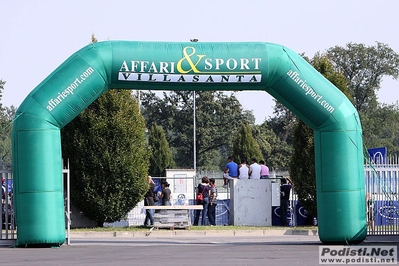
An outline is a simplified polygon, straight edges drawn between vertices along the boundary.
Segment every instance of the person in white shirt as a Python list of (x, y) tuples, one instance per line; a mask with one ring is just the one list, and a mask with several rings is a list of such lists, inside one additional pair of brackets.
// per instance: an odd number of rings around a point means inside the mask
[(241, 179), (249, 179), (249, 166), (247, 164), (245, 159), (241, 159), (241, 164), (239, 166), (239, 174), (238, 178)]
[(260, 175), (261, 169), (260, 165), (258, 164), (256, 159), (254, 158), (252, 158), (250, 168), (249, 175), (250, 173), (250, 179), (260, 179)]

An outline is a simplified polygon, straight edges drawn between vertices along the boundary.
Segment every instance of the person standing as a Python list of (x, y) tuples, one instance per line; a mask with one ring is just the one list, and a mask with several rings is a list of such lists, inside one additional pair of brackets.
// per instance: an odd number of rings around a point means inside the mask
[(4, 185), (5, 180), (2, 176), (2, 203), (4, 199), (5, 200), (6, 196), (7, 192), (6, 194), (7, 189), (5, 183)]
[[(157, 206), (161, 206), (162, 204), (162, 192), (163, 186), (162, 188), (162, 183), (159, 183), (157, 179), (157, 182), (153, 182), (155, 183), (154, 195), (156, 195), (156, 196), (158, 200), (159, 201), (156, 201), (154, 205)], [(155, 197), (154, 198), (155, 200)]]
[(241, 159), (241, 164), (239, 166), (239, 174), (238, 178), (241, 179), (249, 179), (249, 166), (247, 164), (245, 159)]
[[(203, 198), (201, 201), (197, 200), (195, 205), (202, 205), (203, 207), (202, 212), (202, 216), (201, 225), (204, 226), (205, 224), (209, 201), (209, 180), (207, 176), (203, 177), (200, 184), (198, 184), (197, 191), (196, 195), (202, 194), (202, 198)], [(201, 210), (195, 210), (194, 222), (193, 226), (198, 226), (199, 219), (201, 212)]]
[[(155, 184), (153, 181), (151, 176), (148, 176), (149, 189), (145, 195), (144, 200), (144, 206), (154, 206), (154, 192)], [(154, 210), (152, 209), (145, 209), (146, 217), (145, 215), (144, 226), (152, 226), (154, 223), (154, 215), (153, 217)]]
[(374, 201), (372, 197), (371, 193), (367, 193), (366, 198), (366, 202), (367, 220), (367, 224), (370, 228), (372, 233), (374, 234), (375, 233), (374, 224), (374, 216), (375, 218), (374, 209)]
[(216, 216), (217, 196), (217, 189), (215, 185), (215, 180), (214, 178), (210, 178), (209, 181), (209, 196), (208, 215), (208, 219), (211, 226), (215, 226), (216, 224)]
[(169, 188), (169, 183), (165, 181), (163, 182), (162, 183), (162, 190), (161, 195), (162, 201), (162, 205), (167, 206), (171, 206), (170, 198), (171, 196), (171, 190)]
[(239, 177), (238, 176), (238, 164), (233, 161), (233, 157), (229, 155), (228, 160), (228, 161), (225, 167), (223, 177), (224, 183), (223, 188), (227, 188), (228, 179), (229, 180)]
[(261, 169), (260, 165), (258, 164), (256, 159), (252, 157), (251, 162), (249, 174), (250, 174), (250, 179), (260, 179), (260, 175)]
[(280, 194), (280, 206), (281, 216), (282, 226), (288, 226), (287, 216), (288, 210), (290, 203), (289, 204), (290, 192), (292, 187), (291, 184), (288, 184), (287, 181), (288, 179), (288, 182), (291, 183), (289, 178), (283, 178), (281, 179)]
[(259, 163), (261, 168), (260, 177), (260, 179), (268, 179), (269, 177), (269, 168), (265, 165), (265, 161), (261, 160)]

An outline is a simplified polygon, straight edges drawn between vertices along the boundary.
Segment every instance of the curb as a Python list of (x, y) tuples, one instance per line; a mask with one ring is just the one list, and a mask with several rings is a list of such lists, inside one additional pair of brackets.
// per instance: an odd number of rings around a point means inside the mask
[(158, 230), (150, 229), (147, 231), (125, 231), (103, 232), (86, 231), (84, 232), (71, 232), (70, 235), (71, 238), (124, 238), (147, 237), (188, 237), (223, 236), (230, 236), (228, 237), (237, 236), (282, 236), (287, 235), (291, 236), (295, 235), (312, 236), (318, 236), (318, 230), (302, 230), (298, 229), (278, 230)]

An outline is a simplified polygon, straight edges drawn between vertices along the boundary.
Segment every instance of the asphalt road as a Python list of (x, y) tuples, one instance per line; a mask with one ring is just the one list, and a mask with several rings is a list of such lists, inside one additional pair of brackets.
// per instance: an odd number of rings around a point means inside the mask
[[(141, 265), (146, 266), (153, 265), (172, 266), (181, 265), (200, 266), (209, 265), (225, 266), (238, 265), (277, 265), (282, 266), (305, 265), (319, 265), (318, 258), (318, 251), (321, 244), (317, 235), (290, 235), (268, 236), (196, 236), (166, 236), (105, 238), (85, 236), (71, 239), (70, 245), (64, 245), (58, 248), (24, 248), (4, 247), (0, 248), (1, 265), (13, 266), (36, 265), (44, 266), (49, 265), (94, 265), (98, 266), (107, 265), (117, 266), (122, 265)], [(386, 239), (387, 238), (368, 238), (362, 245), (397, 245), (399, 241), (395, 238)]]

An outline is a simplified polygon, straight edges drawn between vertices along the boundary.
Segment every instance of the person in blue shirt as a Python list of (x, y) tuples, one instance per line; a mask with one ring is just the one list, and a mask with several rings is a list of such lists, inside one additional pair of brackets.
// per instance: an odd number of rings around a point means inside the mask
[(230, 156), (228, 157), (228, 161), (225, 167), (223, 177), (224, 183), (223, 188), (227, 188), (227, 186), (228, 180), (235, 179), (233, 178), (238, 178), (239, 173), (238, 170), (238, 164), (234, 162), (233, 158), (234, 157)]

